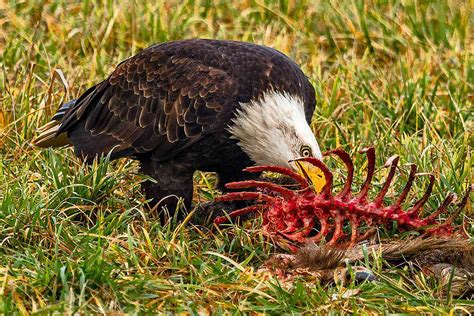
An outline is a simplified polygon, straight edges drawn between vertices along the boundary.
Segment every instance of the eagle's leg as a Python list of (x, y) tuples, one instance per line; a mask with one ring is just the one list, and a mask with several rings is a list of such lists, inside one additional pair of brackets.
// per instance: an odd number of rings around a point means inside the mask
[(190, 211), (191, 207), (193, 192), (193, 175), (194, 171), (191, 166), (172, 161), (160, 162), (149, 158), (144, 159), (140, 159), (141, 172), (153, 178), (142, 183), (142, 189), (146, 197), (149, 201), (149, 208), (158, 213), (163, 223), (167, 220), (175, 215), (179, 221), (186, 216), (186, 212), (182, 210), (183, 206), (185, 210)]

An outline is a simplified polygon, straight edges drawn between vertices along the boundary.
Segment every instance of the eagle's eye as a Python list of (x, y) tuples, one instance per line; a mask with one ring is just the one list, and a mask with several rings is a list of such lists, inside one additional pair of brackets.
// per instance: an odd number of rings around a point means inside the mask
[(301, 156), (307, 158), (305, 157), (310, 157), (312, 156), (312, 152), (310, 147), (305, 145), (301, 147), (300, 152)]

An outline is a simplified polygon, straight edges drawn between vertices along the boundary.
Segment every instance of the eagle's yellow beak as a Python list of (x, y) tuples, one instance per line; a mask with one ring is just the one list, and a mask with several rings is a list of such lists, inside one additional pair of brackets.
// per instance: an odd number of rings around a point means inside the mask
[(296, 160), (292, 162), (296, 164), (297, 172), (301, 175), (307, 180), (317, 193), (320, 193), (322, 189), (326, 183), (326, 180), (324, 174), (321, 169), (305, 161), (300, 161)]

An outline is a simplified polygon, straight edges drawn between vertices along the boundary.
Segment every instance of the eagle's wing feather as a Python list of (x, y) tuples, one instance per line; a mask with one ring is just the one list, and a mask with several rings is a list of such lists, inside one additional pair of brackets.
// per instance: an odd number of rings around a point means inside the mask
[(82, 155), (91, 157), (109, 151), (115, 147), (117, 151), (124, 151), (128, 154), (139, 154), (154, 150), (160, 156), (166, 156), (170, 154), (169, 150), (176, 152), (188, 144), (197, 140), (215, 127), (218, 115), (228, 108), (227, 103), (235, 102), (237, 92), (235, 80), (222, 69), (206, 65), (201, 61), (182, 56), (177, 57), (159, 50), (147, 50), (121, 63), (108, 79), (88, 90), (64, 116), (59, 132), (67, 132), (76, 147), (76, 151)]

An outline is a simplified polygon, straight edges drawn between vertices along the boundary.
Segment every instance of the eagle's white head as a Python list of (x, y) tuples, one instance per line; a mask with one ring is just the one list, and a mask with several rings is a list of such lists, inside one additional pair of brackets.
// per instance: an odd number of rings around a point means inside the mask
[[(232, 125), (228, 126), (232, 137), (238, 140), (238, 144), (247, 155), (258, 165), (276, 165), (290, 168), (302, 173), (301, 164), (296, 164), (293, 160), (303, 157), (314, 157), (322, 159), (320, 148), (305, 118), (303, 101), (298, 97), (282, 92), (271, 91), (264, 94), (260, 99), (241, 104), (241, 108), (237, 112)], [(313, 168), (308, 164), (304, 164), (304, 173), (318, 179), (309, 179), (315, 184), (321, 177), (321, 172)]]

